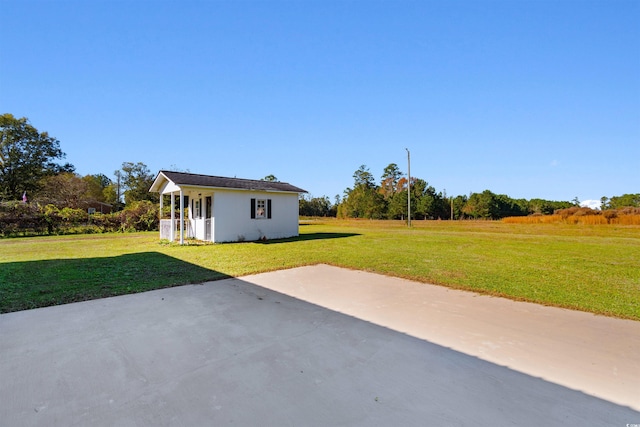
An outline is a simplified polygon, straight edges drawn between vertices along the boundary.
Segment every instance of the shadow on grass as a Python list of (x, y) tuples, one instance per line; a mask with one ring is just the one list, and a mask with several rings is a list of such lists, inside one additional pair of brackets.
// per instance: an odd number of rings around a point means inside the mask
[(266, 244), (279, 243), (294, 242), (301, 241), (318, 240), (329, 239), (344, 238), (356, 236), (361, 235), (357, 233), (339, 233), (320, 232), (314, 233), (302, 234), (296, 237), (285, 238), (281, 239), (276, 239), (261, 241), (255, 241), (254, 243)]
[(64, 259), (3, 263), (0, 269), (0, 313), (50, 306), (140, 292), (156, 289), (228, 278), (230, 276), (189, 263), (157, 252), (144, 252), (113, 257), (76, 259)]

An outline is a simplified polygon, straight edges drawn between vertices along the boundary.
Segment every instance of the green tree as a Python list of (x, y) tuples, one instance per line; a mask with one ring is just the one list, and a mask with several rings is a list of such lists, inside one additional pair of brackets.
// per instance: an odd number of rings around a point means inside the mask
[(438, 193), (435, 188), (422, 179), (416, 179), (412, 184), (412, 207), (415, 203), (415, 218), (432, 219), (448, 219), (450, 216), (450, 207), (446, 198), (442, 193), (443, 192)]
[[(439, 193), (423, 179), (411, 177), (411, 204), (412, 208), (411, 217), (417, 219), (435, 219), (442, 218), (446, 219), (450, 217), (450, 209), (447, 201), (441, 192)], [(399, 218), (397, 213), (402, 212), (402, 218), (406, 217), (407, 211), (406, 179), (401, 179), (400, 184), (405, 188), (402, 192), (397, 194), (389, 205), (389, 218)]]
[(472, 193), (462, 211), (467, 215), (473, 218), (486, 219), (498, 219), (498, 207), (495, 194), (488, 190), (486, 190), (481, 193)]
[(112, 181), (106, 175), (102, 174), (96, 174), (92, 175), (86, 175), (81, 179), (86, 183), (87, 187), (84, 197), (85, 200), (92, 201), (107, 203), (107, 193), (105, 191), (108, 187), (112, 185)]
[(263, 178), (262, 177), (262, 181), (275, 182), (279, 182), (278, 178), (272, 174), (271, 174), (269, 175), (268, 175)]
[(116, 184), (112, 183), (103, 189), (104, 202), (112, 205), (116, 205), (116, 211), (122, 207), (117, 205), (121, 205), (121, 203), (118, 199), (118, 192)]
[(608, 206), (609, 209), (619, 209), (625, 207), (640, 207), (640, 193), (638, 194), (624, 194), (621, 196), (612, 196), (609, 201)]
[(507, 217), (512, 216), (522, 216), (527, 215), (527, 207), (522, 205), (521, 201), (513, 199), (506, 195), (495, 195), (495, 198), (497, 207), (497, 211), (495, 219)]
[(463, 219), (465, 214), (464, 214), (463, 210), (468, 200), (467, 195), (459, 195), (449, 201), (450, 207), (449, 215), (451, 215), (451, 209), (453, 212), (453, 219)]
[[(386, 217), (390, 219), (404, 219), (407, 217), (408, 207), (407, 199), (408, 193), (408, 180), (404, 177), (400, 177), (395, 184), (395, 192), (387, 201), (387, 206)], [(413, 176), (411, 179), (411, 207), (412, 205), (411, 214), (413, 219), (416, 215), (416, 194), (419, 194), (420, 190), (415, 187), (417, 179)]]
[(69, 164), (61, 165), (54, 163), (54, 159), (63, 159), (66, 155), (61, 151), (59, 141), (51, 136), (46, 132), (40, 132), (30, 124), (27, 118), (16, 119), (12, 114), (2, 114), (0, 118), (0, 198), (11, 199), (19, 199), (25, 191), (29, 193), (38, 190), (44, 177), (64, 172), (71, 172), (75, 169)]
[[(553, 214), (555, 210), (562, 209), (566, 209), (575, 206), (574, 203), (566, 201), (552, 201), (541, 199), (536, 198), (528, 201), (523, 207), (523, 211), (524, 211), (531, 215), (548, 215)], [(521, 205), (520, 201), (516, 201)]]
[(402, 173), (398, 167), (398, 165), (394, 163), (390, 163), (384, 170), (381, 178), (381, 182), (380, 191), (386, 201), (390, 198), (399, 191), (398, 182), (402, 178)]
[(552, 214), (554, 210), (552, 206), (548, 201), (541, 199), (531, 199), (528, 203), (528, 213), (535, 215), (547, 215)]
[(115, 172), (120, 172), (121, 176), (122, 185), (125, 189), (124, 194), (125, 202), (128, 206), (131, 202), (147, 200), (155, 203), (159, 202), (159, 195), (156, 193), (150, 193), (149, 190), (155, 177), (151, 173), (147, 166), (143, 163), (139, 162), (138, 163), (124, 162), (120, 171)]
[(306, 216), (320, 216), (324, 217), (329, 216), (335, 216), (335, 212), (328, 197), (327, 196), (321, 197), (308, 197), (302, 196), (299, 200), (299, 215)]
[(405, 190), (394, 194), (388, 199), (387, 210), (386, 215), (388, 219), (402, 219), (406, 218), (408, 206), (407, 205), (407, 193), (406, 188)]
[(384, 200), (381, 194), (378, 193), (375, 188), (362, 185), (352, 189), (342, 203), (343, 207), (342, 211), (343, 216), (357, 218), (379, 219), (384, 218), (386, 212)]
[(347, 217), (377, 219), (385, 217), (386, 207), (383, 196), (379, 193), (378, 188), (375, 184), (373, 176), (365, 165), (361, 165), (357, 171), (353, 174), (354, 182), (354, 188), (345, 190), (345, 196), (340, 206), (340, 216)]
[(488, 190), (486, 190), (481, 193), (472, 193), (463, 209), (464, 213), (472, 218), (487, 219), (498, 219), (510, 216), (521, 216), (527, 214), (527, 208), (522, 206), (519, 202), (505, 195), (501, 195), (495, 194)]
[(354, 187), (362, 186), (371, 188), (375, 188), (375, 181), (373, 176), (366, 165), (361, 165), (356, 172), (355, 171), (353, 176), (354, 180)]

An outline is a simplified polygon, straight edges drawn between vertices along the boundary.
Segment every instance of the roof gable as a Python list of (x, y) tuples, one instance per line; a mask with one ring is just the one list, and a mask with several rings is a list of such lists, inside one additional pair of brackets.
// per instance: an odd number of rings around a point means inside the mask
[(259, 191), (291, 192), (296, 193), (306, 193), (305, 190), (284, 182), (278, 182), (233, 178), (169, 171), (159, 171), (149, 192), (160, 192), (164, 180), (172, 181), (176, 186), (188, 186), (218, 188)]

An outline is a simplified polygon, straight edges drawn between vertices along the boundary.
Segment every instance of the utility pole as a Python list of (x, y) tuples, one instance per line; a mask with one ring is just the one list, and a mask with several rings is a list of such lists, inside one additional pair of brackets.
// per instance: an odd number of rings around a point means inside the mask
[(408, 226), (410, 229), (411, 225), (411, 196), (410, 198), (411, 184), (410, 163), (410, 152), (407, 147), (404, 149), (407, 151), (408, 165)]
[(450, 197), (451, 214), (451, 220), (455, 219), (454, 218), (453, 201), (453, 197)]

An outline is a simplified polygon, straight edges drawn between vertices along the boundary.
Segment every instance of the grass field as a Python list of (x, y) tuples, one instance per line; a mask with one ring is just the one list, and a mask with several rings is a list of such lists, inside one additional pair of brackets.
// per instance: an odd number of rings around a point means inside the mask
[(6, 239), (0, 240), (0, 313), (199, 282), (318, 263), (323, 263), (374, 272), (510, 298), (575, 309), (611, 316), (640, 320), (640, 226), (541, 224), (509, 224), (498, 222), (452, 221), (416, 221), (410, 230), (401, 222), (381, 221), (310, 220), (301, 222), (299, 238), (269, 242), (182, 246), (159, 242), (157, 233), (81, 235)]

